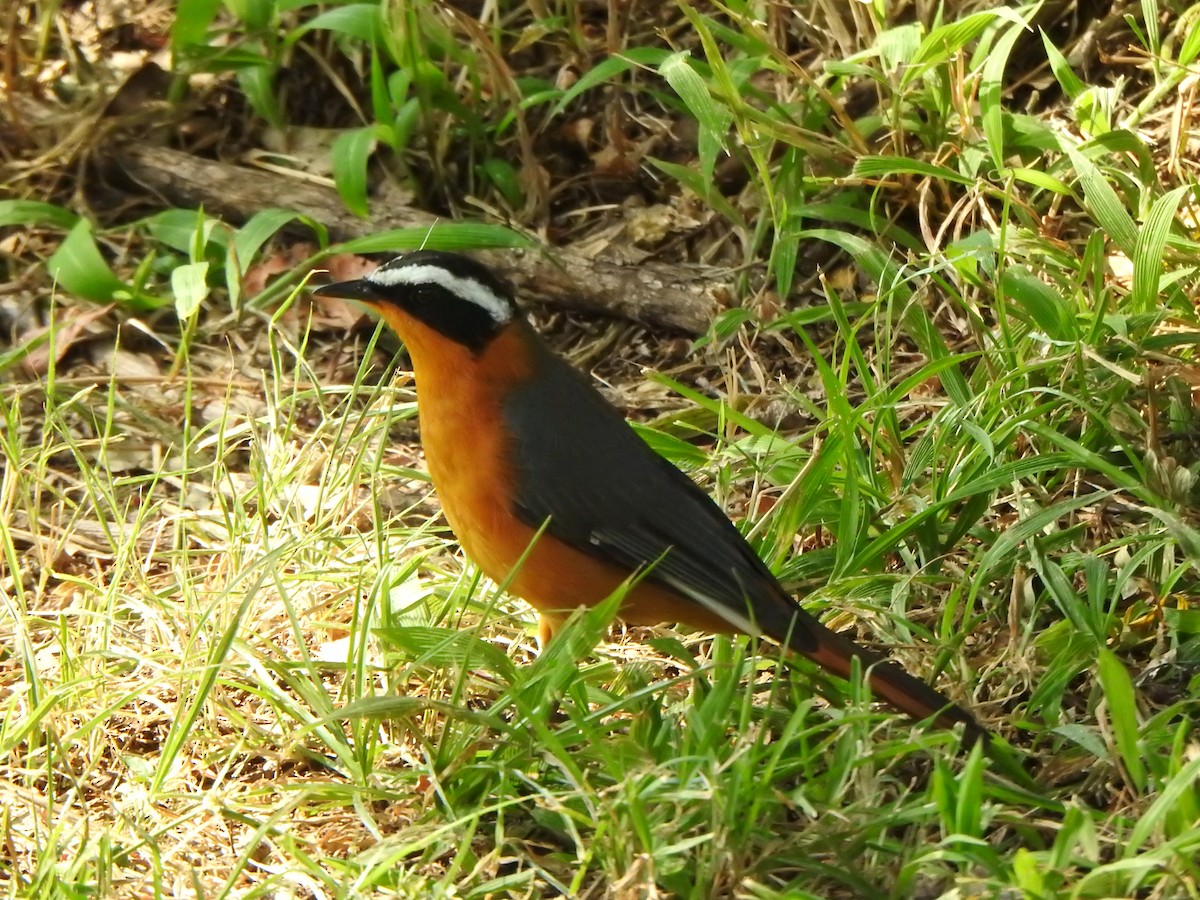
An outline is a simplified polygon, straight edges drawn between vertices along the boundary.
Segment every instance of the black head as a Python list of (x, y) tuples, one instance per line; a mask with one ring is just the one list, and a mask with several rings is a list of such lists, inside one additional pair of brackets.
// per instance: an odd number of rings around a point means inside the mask
[(320, 295), (357, 300), (378, 309), (386, 315), (387, 306), (393, 306), (445, 336), (478, 352), (517, 315), (511, 288), (482, 264), (466, 256), (442, 251), (420, 250), (397, 257), (358, 280), (323, 286), (314, 291)]

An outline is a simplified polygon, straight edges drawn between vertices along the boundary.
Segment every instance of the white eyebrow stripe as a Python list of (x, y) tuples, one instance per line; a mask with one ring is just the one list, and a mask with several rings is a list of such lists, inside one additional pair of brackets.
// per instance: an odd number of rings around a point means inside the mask
[(388, 263), (366, 275), (364, 280), (382, 287), (392, 287), (401, 285), (416, 286), (424, 284), (435, 284), (485, 310), (496, 323), (508, 322), (512, 316), (511, 304), (488, 287), (473, 279), (456, 276), (443, 267), (432, 265), (396, 265)]

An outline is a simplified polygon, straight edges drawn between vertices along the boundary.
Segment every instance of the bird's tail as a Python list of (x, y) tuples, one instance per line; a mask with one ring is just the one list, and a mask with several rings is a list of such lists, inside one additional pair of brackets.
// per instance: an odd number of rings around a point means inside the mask
[(829, 629), (814, 618), (809, 622), (796, 622), (796, 629), (808, 625), (808, 634), (798, 635), (791, 643), (794, 648), (824, 668), (843, 678), (850, 677), (853, 658), (859, 658), (862, 669), (868, 672), (868, 683), (873, 693), (897, 709), (917, 719), (932, 719), (937, 726), (948, 729), (959, 723), (964, 724), (964, 746), (969, 747), (979, 740), (989, 741), (990, 735), (971, 714), (955, 704), (938, 691), (880, 656), (865, 649), (848, 638)]

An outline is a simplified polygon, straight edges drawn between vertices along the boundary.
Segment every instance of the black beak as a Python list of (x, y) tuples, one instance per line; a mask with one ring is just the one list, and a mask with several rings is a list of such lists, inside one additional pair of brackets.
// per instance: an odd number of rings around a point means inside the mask
[(378, 303), (385, 300), (378, 288), (364, 279), (349, 281), (320, 286), (313, 290), (313, 294), (321, 296), (352, 300), (369, 303)]

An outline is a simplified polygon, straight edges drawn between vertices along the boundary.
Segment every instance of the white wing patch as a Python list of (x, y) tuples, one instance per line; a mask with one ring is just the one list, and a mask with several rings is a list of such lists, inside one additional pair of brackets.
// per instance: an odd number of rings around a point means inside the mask
[[(763, 631), (749, 616), (743, 614), (720, 595), (706, 592), (693, 581), (680, 576), (667, 565), (659, 565), (670, 554), (669, 545), (660, 558), (647, 566), (653, 577), (722, 619), (738, 630), (754, 637), (762, 637)], [(635, 541), (627, 540), (624, 534), (607, 530), (594, 530), (589, 536), (589, 543), (601, 548), (614, 548), (623, 553), (626, 559), (637, 559), (645, 549)]]
[(473, 279), (456, 275), (441, 266), (421, 264), (403, 265), (402, 259), (386, 264), (366, 275), (363, 280), (381, 287), (391, 287), (403, 285), (416, 287), (425, 284), (435, 284), (455, 295), (482, 308), (498, 324), (508, 322), (512, 317), (512, 304), (505, 298), (496, 294), (493, 290)]
[(692, 584), (668, 574), (659, 574), (658, 577), (667, 584), (705, 609), (721, 618), (743, 633), (755, 637), (762, 637), (763, 630), (747, 616), (740, 614), (719, 596), (711, 595), (699, 590)]

